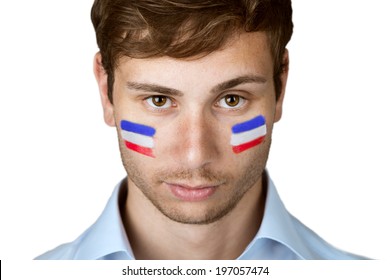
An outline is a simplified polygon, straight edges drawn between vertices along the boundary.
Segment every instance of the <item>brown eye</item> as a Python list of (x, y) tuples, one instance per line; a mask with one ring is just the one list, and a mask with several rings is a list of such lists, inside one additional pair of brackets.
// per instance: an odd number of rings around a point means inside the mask
[(151, 98), (153, 103), (155, 106), (160, 107), (164, 106), (167, 102), (167, 97), (163, 96), (154, 96)]
[(247, 100), (241, 96), (240, 95), (232, 94), (228, 94), (230, 95), (225, 95), (225, 96), (218, 100), (217, 105), (218, 107), (226, 109), (239, 109), (246, 104)]
[(233, 107), (237, 106), (240, 102), (240, 97), (236, 95), (226, 95), (224, 99), (226, 104), (231, 107)]
[(160, 95), (154, 95), (156, 96), (151, 96), (145, 99), (146, 103), (152, 108), (154, 109), (165, 110), (175, 106), (172, 100), (168, 97)]

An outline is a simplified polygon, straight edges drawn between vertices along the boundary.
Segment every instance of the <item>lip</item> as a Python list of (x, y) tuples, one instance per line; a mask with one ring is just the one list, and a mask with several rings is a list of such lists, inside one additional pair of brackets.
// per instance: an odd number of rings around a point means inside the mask
[(202, 201), (207, 199), (214, 194), (218, 186), (211, 186), (207, 185), (203, 186), (204, 185), (198, 186), (193, 186), (171, 183), (166, 183), (170, 190), (173, 195), (180, 200), (189, 202), (193, 202)]

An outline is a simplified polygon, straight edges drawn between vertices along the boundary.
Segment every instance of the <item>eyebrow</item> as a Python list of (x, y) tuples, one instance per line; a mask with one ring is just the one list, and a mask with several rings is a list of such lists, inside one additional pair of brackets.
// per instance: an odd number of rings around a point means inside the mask
[(127, 82), (127, 84), (126, 85), (128, 89), (133, 90), (137, 90), (147, 92), (152, 92), (170, 96), (181, 96), (184, 94), (180, 91), (172, 88), (170, 88), (155, 84), (141, 83), (131, 82)]
[(260, 76), (252, 75), (245, 75), (247, 76), (242, 76), (223, 82), (213, 87), (212, 92), (215, 93), (221, 92), (235, 87), (242, 84), (251, 83), (256, 83), (263, 84), (267, 81), (264, 77)]
[[(131, 82), (127, 82), (126, 86), (128, 89), (142, 91), (152, 93), (150, 92), (171, 96), (183, 96), (183, 92), (179, 90), (171, 88), (156, 84), (143, 83)], [(242, 84), (251, 83), (256, 83), (263, 84), (267, 81), (264, 77), (255, 75), (244, 75), (246, 76), (241, 76), (221, 83), (212, 88), (211, 92), (215, 94), (235, 87)]]

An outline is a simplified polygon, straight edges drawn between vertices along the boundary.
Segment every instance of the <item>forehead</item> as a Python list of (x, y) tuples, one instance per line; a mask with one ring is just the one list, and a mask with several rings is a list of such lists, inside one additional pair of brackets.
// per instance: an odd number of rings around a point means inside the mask
[(116, 78), (122, 78), (144, 82), (158, 82), (167, 85), (172, 85), (180, 81), (188, 79), (197, 80), (202, 79), (204, 83), (207, 79), (216, 83), (239, 76), (246, 75), (260, 75), (266, 78), (272, 78), (273, 70), (273, 65), (271, 53), (266, 33), (262, 32), (244, 32), (231, 37), (229, 41), (220, 49), (204, 56), (191, 58), (179, 59), (163, 56), (164, 57), (137, 59), (126, 57), (121, 59), (116, 72)]

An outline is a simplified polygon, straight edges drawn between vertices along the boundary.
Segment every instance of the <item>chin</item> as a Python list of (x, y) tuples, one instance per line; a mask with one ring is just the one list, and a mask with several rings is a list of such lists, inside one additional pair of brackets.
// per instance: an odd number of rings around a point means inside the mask
[(178, 207), (167, 209), (162, 209), (162, 207), (156, 206), (159, 211), (166, 217), (171, 220), (175, 222), (183, 224), (196, 225), (205, 225), (210, 224), (216, 222), (220, 220), (233, 210), (238, 201), (236, 201), (227, 205), (221, 206), (205, 207), (197, 203), (192, 203), (195, 204), (190, 207)]

